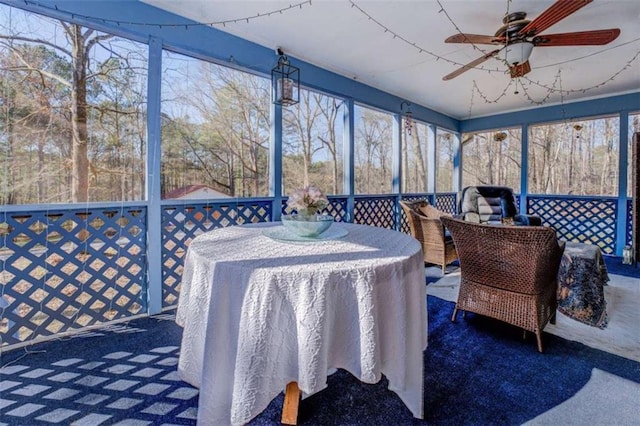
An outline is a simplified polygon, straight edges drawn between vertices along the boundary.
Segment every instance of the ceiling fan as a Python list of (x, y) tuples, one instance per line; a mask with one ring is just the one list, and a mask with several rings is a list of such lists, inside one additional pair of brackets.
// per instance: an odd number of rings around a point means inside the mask
[(616, 39), (620, 33), (619, 28), (543, 35), (538, 34), (592, 2), (594, 0), (558, 0), (533, 20), (527, 20), (525, 12), (515, 12), (507, 15), (502, 19), (503, 25), (496, 31), (495, 36), (458, 33), (445, 39), (445, 43), (463, 43), (497, 45), (502, 47), (492, 51), (463, 66), (443, 77), (443, 81), (450, 80), (471, 69), (499, 54), (501, 59), (505, 60), (509, 67), (511, 78), (522, 77), (531, 71), (529, 57), (534, 47), (548, 47), (586, 45), (605, 45)]

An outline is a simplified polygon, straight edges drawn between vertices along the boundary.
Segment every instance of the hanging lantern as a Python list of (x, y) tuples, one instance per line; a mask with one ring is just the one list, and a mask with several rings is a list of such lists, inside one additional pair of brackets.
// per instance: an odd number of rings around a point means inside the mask
[(497, 132), (499, 133), (495, 133), (493, 137), (494, 141), (499, 142), (500, 142), (504, 141), (507, 137), (508, 136), (506, 132)]
[(410, 111), (406, 111), (404, 119), (405, 129), (408, 135), (410, 136), (412, 135), (413, 125), (412, 112)]
[[(404, 124), (405, 132), (410, 136), (412, 135), (413, 125), (413, 120), (411, 108), (409, 103), (405, 101), (404, 100), (401, 104), (401, 111), (404, 111), (404, 119)], [(406, 110), (405, 112), (404, 110), (404, 106), (406, 103)]]
[(299, 68), (290, 65), (288, 59), (279, 47), (277, 50), (279, 57), (277, 65), (272, 70), (272, 83), (273, 103), (278, 105), (289, 106), (296, 105), (299, 101)]
[(573, 127), (576, 133), (575, 134), (575, 138), (578, 139), (580, 138), (580, 133), (583, 127), (583, 126), (579, 124), (575, 124)]

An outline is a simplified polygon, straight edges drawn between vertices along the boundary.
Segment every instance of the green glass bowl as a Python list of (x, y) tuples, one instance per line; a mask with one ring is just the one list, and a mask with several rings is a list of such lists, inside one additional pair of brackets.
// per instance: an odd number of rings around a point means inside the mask
[(327, 215), (308, 215), (290, 214), (288, 215), (282, 215), (282, 224), (288, 231), (298, 236), (305, 237), (317, 237), (327, 230), (333, 224), (334, 220), (333, 216)]

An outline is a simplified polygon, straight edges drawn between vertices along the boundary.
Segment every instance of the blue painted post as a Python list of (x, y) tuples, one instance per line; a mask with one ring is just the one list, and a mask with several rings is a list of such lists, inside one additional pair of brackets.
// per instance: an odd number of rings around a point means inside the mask
[(347, 203), (347, 222), (354, 222), (354, 204), (355, 182), (355, 161), (354, 157), (355, 145), (355, 104), (353, 99), (346, 99), (344, 104), (343, 131), (344, 160), (343, 164), (344, 168), (344, 188), (345, 192), (348, 196)]
[(626, 244), (627, 231), (627, 218), (628, 168), (629, 154), (628, 149), (629, 143), (629, 136), (628, 132), (629, 126), (629, 114), (627, 110), (620, 113), (619, 128), (619, 171), (617, 208), (616, 227), (616, 241), (615, 252), (616, 256), (622, 256), (623, 249)]
[[(270, 152), (270, 161), (271, 165), (270, 172), (270, 194), (273, 198), (272, 211), (272, 221), (277, 221), (281, 220), (282, 201), (282, 106), (271, 103), (271, 117)], [(271, 90), (275, 90), (275, 83), (273, 80)]]
[(147, 269), (147, 310), (149, 314), (156, 314), (162, 312), (162, 272), (163, 268), (162, 261), (162, 234), (161, 175), (161, 95), (162, 73), (162, 40), (152, 36), (149, 40), (149, 57), (147, 99), (147, 122), (148, 132), (146, 163), (146, 185), (147, 215), (147, 252), (148, 256)]
[(399, 203), (401, 197), (402, 165), (402, 134), (403, 130), (402, 125), (402, 118), (400, 114), (394, 114), (393, 125), (392, 158), (392, 192), (396, 194), (394, 206), (394, 215), (395, 229), (400, 231), (401, 223), (401, 211)]
[(524, 214), (528, 214), (527, 207), (528, 183), (528, 124), (523, 124), (521, 128), (521, 167), (520, 188), (519, 211)]

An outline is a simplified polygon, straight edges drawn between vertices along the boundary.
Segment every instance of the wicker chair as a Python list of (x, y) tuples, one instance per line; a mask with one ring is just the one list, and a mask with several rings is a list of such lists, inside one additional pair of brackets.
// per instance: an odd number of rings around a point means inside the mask
[(559, 245), (555, 232), (551, 228), (535, 226), (500, 226), (475, 223), (452, 218), (443, 217), (441, 220), (451, 233), (459, 256), (461, 275), (460, 290), (451, 321), (456, 321), (457, 310), (469, 311), (495, 318), (535, 333), (539, 352), (543, 351), (541, 336), (543, 329), (548, 322), (555, 323), (556, 309), (557, 274), (564, 249), (564, 244)]
[(422, 246), (425, 263), (440, 265), (444, 275), (446, 272), (446, 266), (457, 259), (456, 250), (452, 239), (446, 232), (440, 220), (441, 216), (447, 215), (424, 201), (406, 202), (408, 201), (400, 201), (400, 204), (407, 218), (412, 236), (421, 242)]

